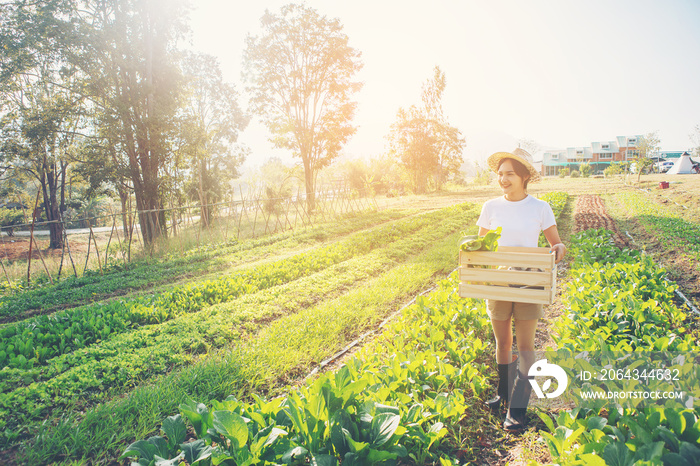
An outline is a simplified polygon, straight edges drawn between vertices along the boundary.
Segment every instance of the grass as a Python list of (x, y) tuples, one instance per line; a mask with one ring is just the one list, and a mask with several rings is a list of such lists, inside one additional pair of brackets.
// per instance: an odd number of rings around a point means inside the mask
[[(364, 247), (376, 247), (374, 252), (351, 258), (333, 266), (325, 267), (316, 273), (254, 294), (244, 295), (232, 301), (213, 306), (192, 314), (187, 314), (159, 325), (146, 326), (54, 359), (46, 369), (21, 371), (12, 380), (3, 380), (4, 386), (19, 385), (12, 391), (3, 393), (1, 400), (5, 409), (15, 406), (29, 406), (29, 410), (10, 411), (0, 421), (11, 421), (8, 427), (30, 429), (36, 417), (42, 418), (48, 410), (56, 410), (72, 400), (79, 400), (83, 403), (104, 400), (132, 387), (136, 382), (173, 367), (196, 360), (197, 354), (220, 347), (231, 339), (248, 338), (271, 321), (288, 313), (303, 312), (317, 301), (338, 295), (373, 276), (393, 267), (461, 228), (465, 215), (476, 215), (459, 207), (411, 222), (406, 235), (385, 245), (373, 243)], [(440, 220), (440, 225), (430, 224), (430, 218), (434, 222)]]
[(376, 225), (399, 220), (411, 215), (410, 211), (392, 211), (373, 213), (346, 219), (331, 225), (317, 226), (301, 232), (287, 232), (241, 243), (235, 241), (210, 246), (181, 255), (172, 254), (159, 259), (134, 263), (125, 269), (120, 265), (114, 267), (104, 276), (94, 272), (78, 278), (71, 278), (52, 285), (46, 283), (42, 286), (0, 298), (0, 321), (8, 322), (22, 319), (24, 315), (39, 311), (43, 314), (110, 297), (132, 294), (135, 290), (143, 292), (162, 285), (170, 286), (174, 282), (194, 276), (204, 278), (208, 275), (220, 275), (221, 271), (231, 270), (233, 264), (239, 268), (262, 257), (298, 251), (301, 246), (313, 246), (332, 238), (337, 241), (357, 231)]
[(177, 405), (189, 397), (205, 402), (232, 394), (242, 397), (254, 390), (272, 395), (283, 391), (285, 386), (280, 380), (290, 383), (308, 369), (352, 340), (365, 329), (373, 327), (401, 302), (412, 296), (433, 281), (435, 274), (443, 275), (454, 267), (456, 262), (455, 246), (460, 234), (454, 233), (435, 241), (426, 251), (418, 253), (407, 261), (337, 298), (278, 319), (259, 332), (254, 339), (243, 339), (226, 350), (155, 379), (148, 385), (136, 388), (125, 396), (90, 409), (83, 415), (69, 414), (60, 419), (55, 427), (43, 426), (34, 445), (26, 449), (26, 462), (39, 463), (66, 459), (89, 458), (93, 461), (106, 460), (120, 453), (126, 442), (144, 437), (153, 432), (164, 417), (177, 411)]

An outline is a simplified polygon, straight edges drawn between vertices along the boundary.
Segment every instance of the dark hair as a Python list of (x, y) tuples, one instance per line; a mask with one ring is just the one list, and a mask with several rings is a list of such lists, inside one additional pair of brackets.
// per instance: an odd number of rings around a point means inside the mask
[(531, 173), (525, 165), (521, 162), (517, 160), (512, 158), (507, 157), (502, 159), (501, 159), (499, 163), (498, 168), (500, 168), (501, 164), (506, 160), (510, 160), (513, 166), (515, 172), (523, 181), (523, 185), (524, 189), (527, 189), (528, 182), (532, 177)]

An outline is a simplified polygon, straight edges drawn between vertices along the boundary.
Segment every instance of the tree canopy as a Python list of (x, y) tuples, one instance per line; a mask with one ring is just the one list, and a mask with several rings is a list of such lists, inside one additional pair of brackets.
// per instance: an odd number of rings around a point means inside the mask
[(638, 174), (638, 182), (640, 181), (641, 175), (644, 170), (654, 166), (654, 160), (650, 158), (659, 151), (660, 141), (658, 135), (658, 131), (650, 132), (641, 137), (637, 142), (637, 146), (638, 156), (635, 160)]
[(391, 153), (400, 161), (411, 177), (414, 191), (421, 193), (427, 190), (431, 182), (434, 189), (439, 189), (450, 174), (457, 173), (463, 162), (463, 150), (466, 143), (459, 130), (449, 124), (442, 107), (442, 99), (446, 84), (445, 73), (435, 66), (433, 78), (426, 81), (423, 86), (421, 101), (421, 106), (412, 106), (407, 110), (400, 108), (395, 122), (392, 126), (388, 137)]
[[(173, 186), (177, 179), (171, 174), (181, 168), (199, 179), (200, 197), (217, 196), (229, 175), (235, 176), (246, 152), (230, 147), (247, 122), (237, 103), (238, 96), (232, 86), (223, 82), (217, 63), (208, 58), (196, 57), (191, 61), (181, 59), (178, 42), (187, 31), (187, 0), (38, 0), (30, 2), (15, 0), (0, 5), (0, 82), (2, 94), (3, 146), (0, 156), (15, 168), (31, 169), (43, 186), (47, 216), (64, 208), (63, 199), (53, 202), (65, 185), (66, 171), (73, 170), (88, 182), (90, 195), (105, 191), (104, 184), (111, 184), (118, 193), (125, 211), (128, 197), (134, 194), (143, 241), (149, 245), (165, 232), (165, 196), (184, 186)], [(178, 149), (189, 150), (187, 160), (175, 156)], [(52, 231), (52, 247), (59, 246)]]
[(290, 149), (301, 159), (304, 169), (307, 201), (311, 211), (315, 205), (315, 183), (317, 172), (338, 156), (342, 147), (355, 132), (352, 121), (357, 106), (351, 96), (361, 88), (361, 83), (355, 81), (355, 74), (361, 69), (360, 52), (352, 48), (339, 20), (327, 18), (308, 6), (288, 4), (277, 14), (266, 11), (261, 21), (263, 31), (260, 36), (247, 36), (244, 54), (244, 76), (249, 84), (248, 90), (251, 94), (251, 107), (261, 118), (273, 135), (271, 141), (276, 147)]

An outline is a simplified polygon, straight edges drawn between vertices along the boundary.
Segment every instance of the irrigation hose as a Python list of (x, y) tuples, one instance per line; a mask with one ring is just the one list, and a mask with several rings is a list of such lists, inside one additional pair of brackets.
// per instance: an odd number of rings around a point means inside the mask
[(331, 364), (339, 359), (347, 353), (353, 348), (358, 345), (366, 338), (371, 335), (378, 333), (378, 331), (385, 327), (387, 323), (391, 321), (405, 309), (411, 305), (414, 304), (418, 297), (426, 294), (434, 290), (436, 287), (432, 287), (420, 293), (410, 301), (399, 309), (395, 311), (382, 321), (376, 329), (366, 332), (350, 343), (341, 350), (335, 354), (323, 361), (303, 378), (305, 380), (311, 377), (330, 364)]

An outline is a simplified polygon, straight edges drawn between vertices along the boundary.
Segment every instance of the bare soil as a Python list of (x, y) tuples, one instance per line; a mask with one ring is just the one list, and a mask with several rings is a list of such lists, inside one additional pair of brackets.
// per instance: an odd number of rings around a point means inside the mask
[[(27, 261), (29, 254), (30, 237), (16, 236), (11, 237), (3, 236), (0, 242), (0, 260), (11, 262), (18, 261)], [(48, 237), (36, 237), (36, 242), (32, 247), (32, 260), (40, 260), (41, 254), (45, 258), (60, 258), (63, 252), (61, 249), (50, 249)], [(89, 235), (76, 235), (69, 237), (69, 246), (72, 254), (84, 256), (87, 252)], [(103, 248), (106, 241), (101, 235), (97, 234), (98, 247)], [(91, 244), (91, 253), (94, 253), (94, 244)], [(67, 257), (68, 251), (65, 252)]]

